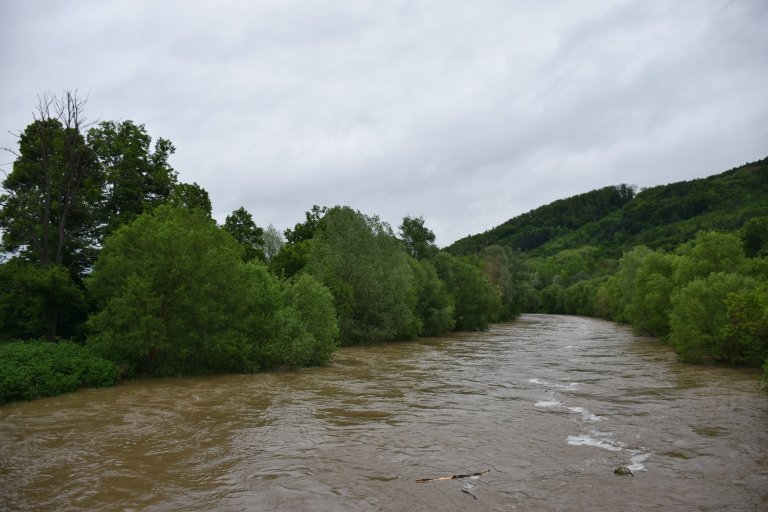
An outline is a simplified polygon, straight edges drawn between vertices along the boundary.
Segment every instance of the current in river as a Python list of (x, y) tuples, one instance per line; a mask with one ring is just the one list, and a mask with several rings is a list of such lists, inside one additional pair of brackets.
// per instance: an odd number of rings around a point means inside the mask
[[(95, 389), (0, 408), (0, 511), (178, 511), (463, 511), (468, 510), (585, 511), (665, 510), (670, 511), (768, 510), (768, 396), (758, 390), (756, 371), (680, 364), (670, 348), (653, 339), (634, 336), (629, 328), (600, 320), (569, 316), (526, 315), (513, 323), (494, 325), (489, 331), (339, 350), (329, 367), (248, 375), (132, 380), (113, 388)], [(420, 479), (474, 473), (477, 477), (416, 483)], [(632, 474), (613, 474), (622, 465)]]

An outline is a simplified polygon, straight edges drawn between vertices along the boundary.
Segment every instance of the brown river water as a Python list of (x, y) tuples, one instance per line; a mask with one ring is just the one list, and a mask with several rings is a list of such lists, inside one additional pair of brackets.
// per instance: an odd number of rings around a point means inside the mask
[[(513, 323), (494, 326), (487, 332), (339, 350), (330, 367), (250, 375), (135, 380), (113, 388), (90, 390), (0, 408), (0, 510), (233, 511), (433, 511), (496, 510), (566, 511), (699, 510), (768, 510), (768, 396), (757, 390), (757, 372), (679, 364), (671, 350), (654, 339), (635, 337), (627, 327), (581, 317), (527, 315)], [(479, 477), (416, 483), (417, 479), (488, 471)], [(613, 474), (619, 464), (629, 468), (634, 476)]]

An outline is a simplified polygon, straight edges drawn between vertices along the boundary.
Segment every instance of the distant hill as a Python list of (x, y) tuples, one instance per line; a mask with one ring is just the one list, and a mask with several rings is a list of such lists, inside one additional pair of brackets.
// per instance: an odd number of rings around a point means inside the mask
[(601, 247), (607, 255), (620, 256), (622, 251), (641, 244), (654, 248), (671, 249), (692, 238), (701, 229), (735, 230), (752, 217), (768, 215), (768, 158), (709, 177), (648, 188), (636, 193), (635, 187), (625, 184), (607, 187), (559, 200), (513, 218), (483, 233), (462, 238), (445, 249), (456, 255), (477, 252), (491, 245), (506, 246), (537, 255), (552, 255), (562, 250), (589, 245)]

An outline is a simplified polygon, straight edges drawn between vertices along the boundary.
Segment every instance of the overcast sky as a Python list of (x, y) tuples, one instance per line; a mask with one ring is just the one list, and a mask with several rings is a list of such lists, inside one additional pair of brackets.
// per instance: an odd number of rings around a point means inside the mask
[[(389, 222), (395, 229), (405, 215), (423, 216), (443, 246), (552, 201), (608, 185), (623, 183), (649, 186), (710, 175), (768, 156), (768, 0), (422, 1), (220, 0), (209, 2), (145, 0), (41, 1), (0, 0), (0, 147), (17, 147), (13, 135), (30, 123), (38, 94), (75, 89), (88, 97), (86, 113), (90, 120), (131, 120), (145, 125), (151, 136), (169, 138), (178, 149), (171, 162), (183, 182), (196, 182), (210, 192), (215, 216), (220, 222), (231, 211), (243, 205), (261, 226), (292, 227), (312, 205), (348, 205)], [(5, 154), (2, 169), (10, 170), (11, 155)]]

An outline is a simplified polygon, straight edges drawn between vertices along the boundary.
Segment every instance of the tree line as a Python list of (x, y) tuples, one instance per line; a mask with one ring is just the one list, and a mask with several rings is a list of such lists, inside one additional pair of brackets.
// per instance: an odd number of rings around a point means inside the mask
[[(405, 217), (397, 232), (379, 218), (343, 206), (313, 207), (302, 222), (280, 234), (272, 225), (263, 230), (244, 207), (234, 211), (219, 225), (213, 218), (210, 197), (200, 185), (180, 182), (168, 159), (176, 149), (166, 138), (151, 139), (144, 126), (131, 121), (86, 123), (83, 101), (69, 91), (60, 97), (42, 96), (32, 123), (21, 132), (12, 170), (5, 175), (0, 198), (3, 261), (0, 265), (0, 339), (4, 362), (0, 367), (0, 402), (47, 394), (46, 388), (60, 390), (62, 367), (68, 384), (113, 383), (121, 374), (171, 375), (216, 372), (250, 372), (275, 367), (327, 364), (337, 346), (442, 335), (453, 330), (481, 330), (493, 322), (519, 316), (528, 281), (519, 253), (498, 246), (473, 256), (454, 256), (435, 247), (435, 237), (421, 217)], [(94, 358), (114, 364), (114, 373), (105, 372)], [(72, 362), (80, 352), (83, 364), (78, 368)], [(101, 379), (77, 377), (96, 373)]]

